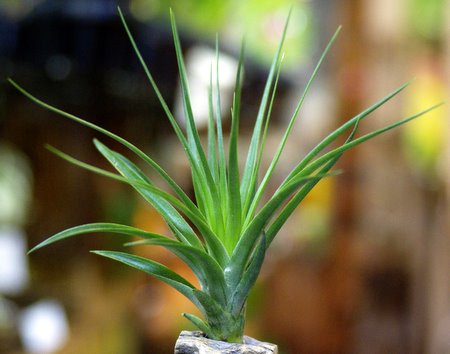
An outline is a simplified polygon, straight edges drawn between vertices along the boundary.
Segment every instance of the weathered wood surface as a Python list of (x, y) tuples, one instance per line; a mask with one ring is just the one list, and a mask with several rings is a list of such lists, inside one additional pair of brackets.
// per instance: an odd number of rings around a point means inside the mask
[(278, 349), (276, 345), (264, 342), (261, 342), (247, 336), (244, 337), (244, 343), (242, 344), (231, 343), (213, 340), (204, 337), (201, 332), (182, 331), (176, 343), (175, 350), (175, 354), (278, 354)]

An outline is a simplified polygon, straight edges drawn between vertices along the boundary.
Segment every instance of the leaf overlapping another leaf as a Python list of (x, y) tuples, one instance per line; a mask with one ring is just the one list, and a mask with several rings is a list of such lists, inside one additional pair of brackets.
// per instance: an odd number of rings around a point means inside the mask
[[(179, 73), (186, 128), (184, 132), (171, 112), (143, 58), (122, 13), (119, 8), (119, 15), (137, 57), (184, 151), (190, 165), (195, 197), (194, 202), (159, 164), (141, 150), (118, 135), (48, 104), (30, 94), (11, 79), (10, 83), (32, 101), (49, 110), (94, 130), (120, 143), (160, 175), (170, 188), (169, 192), (158, 186), (134, 162), (95, 139), (93, 144), (115, 169), (115, 173), (82, 162), (52, 147), (48, 149), (73, 164), (101, 175), (129, 185), (157, 210), (173, 233), (171, 238), (129, 226), (110, 223), (96, 223), (77, 226), (58, 233), (37, 245), (30, 252), (64, 239), (82, 234), (107, 233), (133, 236), (142, 239), (127, 244), (136, 246), (145, 245), (164, 247), (176, 255), (190, 267), (199, 280), (200, 289), (162, 264), (129, 253), (112, 251), (93, 251), (95, 254), (112, 259), (152, 275), (177, 290), (195, 304), (204, 316), (204, 320), (192, 314), (183, 314), (210, 338), (241, 342), (244, 328), (246, 300), (261, 270), (267, 249), (282, 226), (298, 205), (319, 181), (336, 173), (331, 170), (346, 151), (424, 114), (437, 107), (433, 107), (359, 137), (355, 137), (360, 122), (407, 87), (409, 83), (404, 84), (336, 129), (315, 146), (293, 169), (265, 203), (261, 203), (307, 94), (327, 54), (340, 32), (339, 27), (324, 50), (308, 81), (267, 170), (260, 171), (272, 109), (275, 101), (283, 57), (283, 47), (290, 18), (289, 14), (269, 71), (247, 152), (243, 171), (239, 170), (238, 151), (240, 112), (244, 64), (244, 40), (241, 47), (235, 82), (227, 157), (222, 123), (219, 72), (219, 43), (216, 39), (216, 55), (210, 70), (208, 138), (206, 149), (202, 146), (192, 107), (186, 70), (174, 14), (170, 11), (170, 19)], [(348, 134), (346, 141), (337, 147), (330, 148), (342, 134)]]

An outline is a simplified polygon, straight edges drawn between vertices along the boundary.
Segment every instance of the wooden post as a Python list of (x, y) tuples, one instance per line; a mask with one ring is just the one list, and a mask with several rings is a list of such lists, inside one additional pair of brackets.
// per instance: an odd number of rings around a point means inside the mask
[[(332, 251), (325, 271), (325, 290), (330, 294), (328, 306), (333, 315), (329, 317), (334, 319), (335, 345), (334, 353), (347, 353), (351, 351), (353, 322), (357, 292), (358, 280), (355, 267), (355, 256), (353, 251), (354, 239), (353, 235), (356, 193), (355, 176), (355, 161), (356, 151), (352, 150), (345, 153), (338, 165), (345, 171), (345, 175), (336, 179), (336, 184), (333, 228), (334, 232), (331, 247)], [(342, 20), (343, 32), (337, 49), (339, 52), (336, 67), (337, 73), (335, 91), (337, 95), (337, 125), (341, 125), (346, 120), (360, 112), (362, 105), (362, 98), (364, 94), (362, 64), (363, 43), (361, 17), (362, 4), (360, 0), (346, 0), (339, 2), (338, 10), (343, 11), (337, 15)]]

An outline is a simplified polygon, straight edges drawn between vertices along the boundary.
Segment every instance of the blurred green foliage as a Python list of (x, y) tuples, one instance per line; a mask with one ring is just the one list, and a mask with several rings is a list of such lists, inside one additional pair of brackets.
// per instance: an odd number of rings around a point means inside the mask
[(410, 0), (410, 7), (409, 5), (410, 16), (409, 23), (418, 34), (429, 40), (437, 39), (441, 35), (443, 27), (447, 0)]
[(292, 5), (292, 1), (282, 0), (277, 1), (263, 0), (250, 0), (246, 1), (232, 0), (228, 1), (210, 0), (187, 0), (183, 1), (169, 0), (132, 0), (130, 6), (132, 14), (141, 21), (148, 21), (162, 19), (168, 20), (169, 13), (168, 9), (172, 8), (177, 18), (177, 22), (183, 31), (206, 40), (212, 40), (219, 31), (222, 35), (221, 42), (238, 49), (243, 34), (245, 34), (247, 53), (256, 61), (262, 64), (269, 64), (278, 44), (283, 28), (285, 19), (292, 6), (292, 16), (291, 25), (286, 39), (285, 50), (290, 55), (285, 58), (284, 68), (288, 70), (298, 68), (302, 61), (309, 57), (313, 23), (313, 17), (310, 3), (303, 3)]

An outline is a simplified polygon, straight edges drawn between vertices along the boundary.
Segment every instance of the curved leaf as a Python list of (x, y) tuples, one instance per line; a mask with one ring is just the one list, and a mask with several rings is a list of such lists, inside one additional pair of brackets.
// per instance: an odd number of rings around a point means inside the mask
[[(180, 211), (197, 227), (203, 237), (209, 252), (214, 255), (217, 255), (217, 259), (223, 268), (229, 259), (225, 249), (218, 238), (212, 231), (202, 215), (199, 212), (195, 205), (191, 202), (187, 205), (172, 195), (153, 185), (142, 181), (132, 180), (88, 164), (78, 160), (70, 156), (51, 146), (47, 146), (47, 148), (58, 156), (71, 163), (95, 173), (130, 185), (136, 188), (142, 188), (161, 197)], [(172, 231), (176, 233), (177, 229)]]
[(67, 238), (84, 234), (95, 233), (113, 233), (126, 235), (133, 236), (146, 239), (157, 237), (166, 238), (166, 236), (161, 235), (149, 232), (136, 228), (130, 226), (113, 223), (91, 223), (70, 228), (60, 232), (48, 238), (31, 249), (28, 253), (31, 253), (43, 247), (47, 246), (56, 242)]
[(259, 108), (250, 143), (241, 183), (241, 191), (243, 210), (244, 216), (250, 204), (251, 199), (255, 191), (255, 185), (258, 172), (256, 168), (258, 164), (258, 153), (262, 129), (267, 108), (270, 95), (276, 75), (277, 69), (282, 56), (282, 49), (284, 45), (291, 13), (289, 12), (277, 50), (272, 62), (267, 80), (265, 86), (262, 99)]
[[(315, 186), (320, 180), (312, 180), (304, 186), (295, 194), (268, 228), (266, 233), (267, 239), (266, 248), (270, 245), (276, 235), (282, 226), (295, 209), (306, 196)], [(341, 153), (334, 158), (325, 165), (319, 172), (319, 174), (324, 174), (328, 173), (331, 168), (335, 165), (342, 155), (344, 153)], [(356, 121), (351, 132), (347, 138), (346, 143), (351, 141), (354, 137), (357, 131), (359, 126), (360, 120), (356, 120)]]
[[(312, 173), (325, 164), (329, 161), (335, 158), (346, 151), (362, 143), (379, 135), (395, 128), (421, 116), (435, 109), (444, 103), (439, 103), (428, 108), (422, 111), (403, 119), (371, 132), (351, 141), (345, 143), (339, 147), (319, 157), (315, 160), (301, 169), (300, 170), (299, 165), (294, 169), (298, 172), (294, 173), (291, 173), (289, 177), (283, 182), (282, 186), (287, 183), (289, 183), (289, 180), (298, 176), (303, 176), (308, 175)], [(364, 117), (360, 117), (359, 121)]]
[[(187, 243), (199, 248), (203, 247), (196, 234), (185, 220), (171, 204), (159, 196), (154, 194), (150, 190), (139, 185), (132, 185), (160, 214), (168, 224), (176, 230), (177, 230), (176, 235), (182, 242)], [(151, 186), (153, 184), (143, 172), (134, 164), (122, 155), (111, 150), (97, 140), (96, 139), (95, 144), (100, 153), (127, 179), (138, 181)]]
[(210, 339), (216, 339), (217, 335), (217, 333), (211, 329), (211, 327), (204, 321), (198, 317), (192, 314), (188, 313), (182, 313), (182, 316), (189, 320), (193, 324)]
[[(168, 201), (152, 192), (151, 188), (142, 187), (139, 185), (133, 185), (138, 192), (150, 203), (155, 207), (174, 231), (177, 237), (185, 240), (189, 244), (197, 248), (204, 248), (196, 234), (182, 216), (178, 212)], [(131, 180), (137, 180), (151, 187), (154, 184), (145, 176), (141, 170), (130, 161), (122, 155), (111, 150), (96, 140), (96, 145), (99, 150), (111, 163), (120, 173)], [(206, 224), (198, 217), (194, 217), (193, 221), (197, 220), (199, 229), (205, 232), (204, 236), (208, 246), (208, 250), (211, 252), (221, 265), (228, 261), (228, 255), (223, 245), (215, 235), (210, 230)], [(182, 208), (188, 215), (193, 216), (192, 211), (188, 208)]]
[(242, 41), (239, 58), (235, 82), (235, 93), (234, 91), (231, 119), (231, 124), (228, 153), (228, 189), (229, 201), (228, 205), (227, 232), (231, 239), (230, 243), (234, 246), (239, 238), (242, 227), (242, 209), (240, 189), (240, 181), (238, 144), (240, 115), (240, 105), (242, 89), (245, 41)]
[(239, 339), (242, 336), (244, 323), (244, 314), (234, 315), (229, 312), (214, 299), (207, 294), (196, 290), (195, 293), (199, 302), (205, 309), (205, 315), (208, 323), (213, 332), (217, 333), (216, 338), (218, 340), (233, 340), (233, 338)]
[(409, 86), (410, 82), (407, 82), (399, 87), (371, 106), (362, 112), (358, 114), (339, 127), (331, 133), (326, 137), (309, 152), (302, 160), (291, 172), (285, 180), (289, 180), (292, 176), (297, 174), (304, 168), (322, 151), (333, 142), (342, 134), (356, 123), (367, 117), (371, 113), (383, 105), (402, 91), (408, 86)]
[(44, 102), (31, 94), (10, 78), (8, 78), (9, 83), (12, 85), (27, 98), (44, 108), (87, 127), (103, 134), (118, 142), (137, 155), (141, 159), (154, 169), (168, 184), (172, 189), (180, 198), (183, 202), (188, 203), (190, 199), (175, 181), (168, 175), (166, 171), (159, 166), (155, 161), (141, 150), (125, 139), (99, 126), (74, 115), (57, 108)]
[(261, 270), (262, 265), (265, 257), (266, 245), (266, 237), (263, 231), (260, 241), (255, 250), (251, 261), (243, 276), (231, 297), (230, 304), (230, 312), (236, 315), (241, 313), (243, 308), (244, 307), (250, 291), (254, 285), (256, 281)]
[(322, 175), (316, 174), (316, 175), (301, 178), (277, 191), (255, 216), (246, 228), (243, 233), (234, 250), (229, 263), (225, 270), (225, 277), (228, 287), (232, 288), (236, 287), (240, 280), (244, 271), (250, 256), (255, 247), (255, 243), (274, 214), (290, 197), (294, 192), (304, 184), (310, 181), (319, 180), (327, 175)]
[[(269, 167), (256, 193), (249, 210), (248, 217), (251, 217), (254, 213), (259, 202), (276, 167), (286, 144), (288, 138), (296, 121), (310, 88), (321, 67), (326, 56), (337, 37), (342, 27), (338, 27), (338, 28), (328, 43), (321, 55), (308, 81), (297, 105), (287, 127)], [(249, 218), (246, 223), (246, 225), (248, 224)]]
[(175, 289), (186, 297), (202, 311), (202, 306), (199, 302), (195, 291), (196, 289), (190, 282), (165, 266), (157, 262), (141, 257), (122, 252), (112, 251), (90, 251), (93, 253), (108, 258), (112, 259), (151, 275), (162, 281)]
[(220, 228), (222, 222), (222, 215), (221, 204), (218, 185), (215, 182), (204, 151), (200, 141), (200, 137), (196, 126), (192, 109), (188, 83), (181, 45), (173, 12), (170, 10), (170, 19), (179, 73), (180, 83), (183, 102), (188, 140), (188, 147), (189, 151), (192, 156), (190, 163), (192, 167), (197, 166), (199, 171), (193, 171), (194, 186), (198, 185), (202, 186), (201, 191), (197, 190), (196, 193), (202, 192), (202, 198), (208, 197), (208, 200), (204, 203), (210, 215), (214, 216), (214, 225)]
[(226, 306), (227, 302), (225, 281), (222, 269), (215, 259), (213, 258), (205, 252), (192, 246), (186, 245), (170, 239), (162, 237), (152, 237), (145, 240), (128, 243), (128, 245), (154, 245), (161, 246), (171, 251), (186, 263), (192, 270), (199, 280), (202, 286), (202, 290), (218, 301), (222, 306)]

